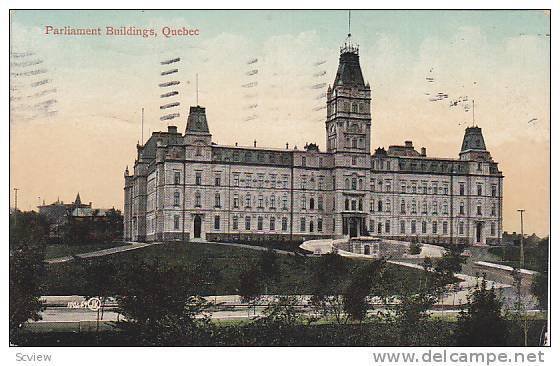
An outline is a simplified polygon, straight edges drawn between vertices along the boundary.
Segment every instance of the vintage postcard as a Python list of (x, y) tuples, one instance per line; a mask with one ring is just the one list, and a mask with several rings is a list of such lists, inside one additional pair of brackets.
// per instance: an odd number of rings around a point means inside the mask
[[(551, 177), (551, 10), (13, 10), (9, 12), (10, 256), (10, 342), (12, 346), (113, 346), (498, 347), (549, 346), (549, 256)], [(488, 353), (476, 360), (466, 351), (455, 356), (430, 353), (430, 362), (488, 363), (500, 356)], [(508, 362), (538, 362), (543, 353), (533, 348), (514, 359), (512, 352)], [(391, 354), (370, 351), (373, 364), (392, 362)], [(28, 362), (38, 354), (18, 353)]]

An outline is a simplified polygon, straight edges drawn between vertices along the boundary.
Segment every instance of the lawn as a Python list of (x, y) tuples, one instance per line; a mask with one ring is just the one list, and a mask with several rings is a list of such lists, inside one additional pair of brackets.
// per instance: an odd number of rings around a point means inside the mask
[(45, 258), (48, 259), (72, 255), (90, 252), (124, 245), (126, 244), (122, 242), (100, 242), (98, 243), (93, 243), (72, 245), (64, 244), (51, 244), (46, 246)]
[[(165, 243), (135, 250), (92, 259), (48, 265), (45, 287), (47, 295), (66, 295), (83, 294), (87, 291), (83, 285), (86, 275), (84, 269), (89, 262), (94, 261), (112, 262), (118, 268), (125, 271), (136, 261), (143, 260), (201, 268), (208, 273), (208, 280), (204, 287), (200, 289), (200, 295), (229, 295), (238, 293), (239, 279), (240, 273), (257, 261), (262, 256), (264, 252), (254, 250), (207, 243)], [(311, 277), (314, 265), (320, 259), (316, 257), (306, 257), (279, 255), (280, 279), (267, 285), (266, 292), (270, 294), (311, 294)], [(396, 283), (413, 286), (417, 286), (419, 271), (388, 264), (387, 271), (396, 278)], [(360, 260), (345, 259), (350, 273), (353, 265), (360, 264)]]

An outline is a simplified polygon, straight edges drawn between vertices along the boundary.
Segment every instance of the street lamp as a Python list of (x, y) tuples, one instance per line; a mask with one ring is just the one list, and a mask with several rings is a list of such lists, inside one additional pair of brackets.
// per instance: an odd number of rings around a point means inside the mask
[(525, 210), (523, 209), (519, 209), (516, 211), (520, 212), (521, 235), (520, 246), (520, 268), (523, 268), (524, 264), (524, 240), (523, 221), (523, 214)]

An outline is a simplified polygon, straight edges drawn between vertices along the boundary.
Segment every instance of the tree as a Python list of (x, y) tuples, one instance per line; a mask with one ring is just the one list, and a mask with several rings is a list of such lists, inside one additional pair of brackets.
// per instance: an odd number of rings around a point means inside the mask
[[(370, 308), (370, 304), (368, 302), (368, 297), (372, 295), (375, 288), (376, 283), (378, 283), (384, 268), (385, 262), (381, 260), (376, 260), (355, 268), (351, 275), (350, 281), (343, 293), (343, 307), (346, 314), (348, 314), (351, 319), (361, 321), (366, 317), (367, 312)], [(374, 295), (379, 295), (380, 293)]]
[(534, 294), (538, 301), (538, 305), (540, 309), (548, 309), (548, 283), (549, 241), (548, 237), (540, 240), (537, 246), (535, 255), (536, 269), (538, 271), (533, 280), (531, 286), (531, 292)]
[(258, 266), (254, 264), (250, 264), (245, 270), (240, 273), (239, 278), (239, 282), (238, 293), (241, 297), (241, 301), (249, 304), (248, 312), (252, 306), (254, 312), (262, 296), (263, 292), (264, 283), (262, 281), (262, 275)]
[(146, 345), (163, 345), (167, 346), (196, 344), (204, 339), (209, 329), (209, 319), (206, 313), (210, 305), (202, 298), (195, 293), (203, 280), (194, 272), (182, 266), (171, 266), (155, 261), (134, 263), (128, 270), (122, 272), (126, 286), (121, 290), (122, 294), (117, 297), (120, 313), (127, 319), (118, 325), (134, 338), (137, 344)]
[(409, 247), (409, 254), (414, 255), (420, 254), (422, 250), (422, 245), (416, 242), (412, 242)]
[(503, 346), (507, 344), (508, 332), (508, 328), (506, 320), (502, 313), (502, 304), (495, 291), (494, 287), (489, 287), (485, 278), (482, 278), (482, 281), (478, 282), (474, 291), (468, 297), (468, 302), (465, 307), (460, 311), (457, 324), (457, 342), (459, 346)]
[(348, 270), (349, 270), (347, 263), (344, 258), (335, 253), (330, 253), (321, 256), (313, 268), (312, 280), (312, 292), (311, 303), (318, 314), (322, 317), (334, 317), (337, 323), (341, 324), (346, 322), (347, 318), (344, 313), (344, 303), (342, 294), (346, 284)]
[(269, 248), (269, 249), (263, 252), (260, 257), (258, 270), (261, 277), (262, 282), (268, 287), (268, 285), (277, 282), (280, 277), (280, 270), (279, 255), (273, 250)]
[(43, 309), (43, 304), (40, 300), (43, 286), (42, 282), (45, 272), (44, 262), (46, 238), (48, 234), (48, 225), (43, 217), (34, 212), (23, 212), (17, 211), (12, 215), (17, 215), (17, 220), (10, 220), (9, 283), (9, 316), (10, 340), (15, 343), (19, 334), (19, 330), (25, 322), (31, 319), (36, 321), (41, 319), (40, 313)]

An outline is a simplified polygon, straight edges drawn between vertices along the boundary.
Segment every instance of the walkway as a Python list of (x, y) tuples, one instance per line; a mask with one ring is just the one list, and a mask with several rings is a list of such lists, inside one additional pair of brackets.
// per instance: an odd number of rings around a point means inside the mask
[(84, 253), (76, 254), (72, 256), (66, 256), (45, 260), (45, 263), (50, 264), (55, 264), (69, 262), (77, 258), (80, 259), (84, 259), (104, 256), (142, 248), (156, 244), (161, 244), (154, 242), (150, 243), (130, 242), (126, 242), (130, 244), (127, 245), (89, 252)]

